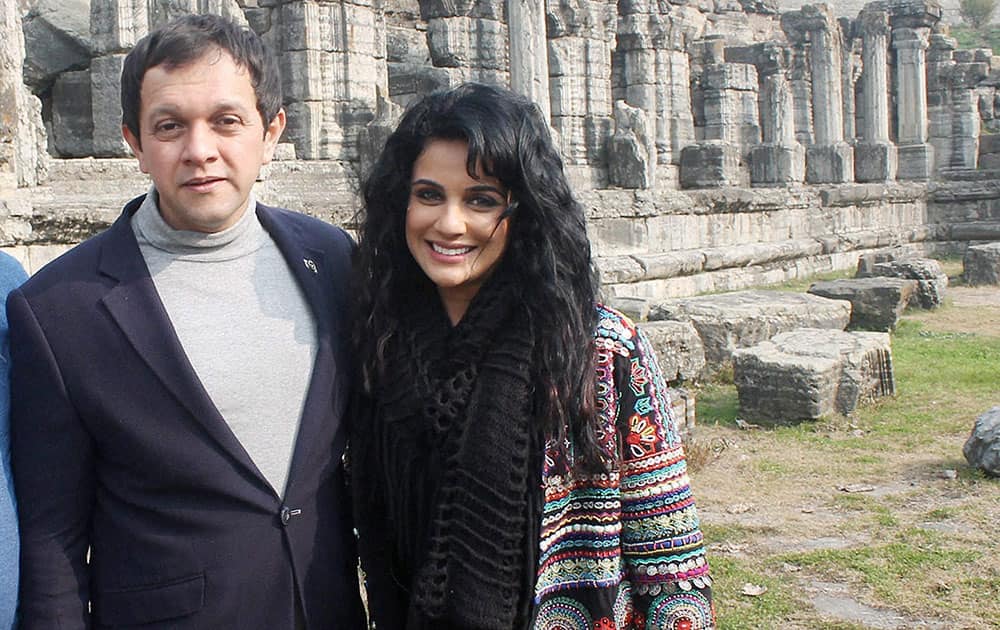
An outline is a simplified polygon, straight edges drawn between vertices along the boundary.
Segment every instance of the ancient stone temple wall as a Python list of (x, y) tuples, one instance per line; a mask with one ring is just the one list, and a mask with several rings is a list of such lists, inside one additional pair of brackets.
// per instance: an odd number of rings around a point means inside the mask
[[(0, 246), (17, 249), (69, 244), (102, 227), (118, 211), (124, 191), (141, 191), (145, 184), (133, 166), (120, 133), (119, 84), (122, 59), (139, 37), (175, 15), (192, 12), (228, 14), (261, 34), (279, 56), (288, 126), (278, 157), (258, 186), (269, 200), (349, 224), (359, 178), (405, 106), (423, 94), (471, 80), (508, 86), (538, 102), (559, 144), (571, 180), (591, 212), (591, 231), (606, 287), (622, 295), (724, 288), (848, 264), (860, 251), (891, 245), (961, 247), (949, 225), (960, 217), (976, 222), (984, 217), (950, 210), (962, 195), (951, 189), (976, 181), (981, 199), (1000, 164), (1000, 143), (985, 132), (1000, 131), (1000, 59), (987, 50), (957, 50), (938, 0), (879, 0), (846, 11), (844, 3), (791, 5), (775, 0), (25, 0), (6, 4), (0, 30), (0, 114), (0, 181), (21, 200), (15, 213), (10, 194), (0, 194)], [(77, 202), (81, 181), (92, 182), (93, 194)]]

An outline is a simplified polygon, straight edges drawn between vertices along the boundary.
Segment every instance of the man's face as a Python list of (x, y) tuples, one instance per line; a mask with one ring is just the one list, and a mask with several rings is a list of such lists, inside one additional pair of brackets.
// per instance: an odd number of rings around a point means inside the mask
[(174, 229), (212, 233), (231, 227), (241, 218), (261, 166), (271, 161), (275, 145), (285, 126), (285, 114), (281, 110), (265, 129), (259, 111), (249, 72), (236, 64), (228, 52), (214, 48), (194, 62), (178, 67), (155, 66), (147, 70), (142, 81), (139, 120), (141, 142), (124, 126), (124, 136), (137, 157), (142, 171), (150, 175), (159, 194), (159, 208), (164, 221)]

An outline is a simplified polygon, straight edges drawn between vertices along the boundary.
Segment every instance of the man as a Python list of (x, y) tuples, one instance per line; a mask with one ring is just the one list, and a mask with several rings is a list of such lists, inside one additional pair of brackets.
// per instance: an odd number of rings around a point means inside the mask
[(359, 628), (364, 626), (341, 459), (346, 431), (343, 415), (347, 391), (345, 296), (351, 244), (344, 232), (313, 218), (256, 203), (250, 190), (262, 165), (268, 163), (285, 124), (276, 62), (254, 33), (218, 16), (184, 16), (142, 39), (125, 60), (122, 76), (123, 134), (154, 185), (148, 194), (128, 203), (116, 224), (44, 268), (9, 298), (12, 357), (12, 453), (22, 539), (21, 628), (131, 627), (221, 629)]

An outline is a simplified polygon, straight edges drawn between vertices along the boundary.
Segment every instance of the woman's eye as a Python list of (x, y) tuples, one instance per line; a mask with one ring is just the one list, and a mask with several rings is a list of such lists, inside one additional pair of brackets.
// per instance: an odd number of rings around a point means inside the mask
[(441, 198), (441, 194), (437, 191), (433, 189), (418, 189), (413, 192), (414, 197), (422, 201), (428, 202), (439, 201)]
[(480, 209), (492, 209), (501, 205), (503, 201), (488, 195), (477, 195), (469, 199), (468, 202), (470, 206)]

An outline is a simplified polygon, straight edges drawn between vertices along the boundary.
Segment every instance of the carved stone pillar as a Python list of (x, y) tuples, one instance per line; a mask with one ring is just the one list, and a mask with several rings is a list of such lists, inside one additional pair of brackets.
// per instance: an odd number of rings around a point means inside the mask
[(790, 51), (773, 46), (765, 46), (761, 52), (762, 59), (757, 65), (760, 81), (760, 117), (763, 143), (752, 148), (750, 158), (751, 184), (783, 184), (803, 181), (805, 170), (805, 148), (796, 140), (794, 118), (794, 98), (792, 88), (787, 76), (786, 66)]
[(544, 0), (507, 0), (510, 70), (510, 89), (526, 96), (538, 104), (546, 120), (550, 120), (550, 100), (548, 54), (546, 32)]
[[(839, 25), (828, 5), (806, 5), (800, 10), (782, 14), (781, 26), (796, 49), (793, 59), (793, 92), (796, 96), (795, 101), (797, 138), (809, 143), (806, 147), (806, 181), (813, 183), (840, 183), (854, 180), (854, 155), (852, 147), (844, 141), (842, 77), (842, 39)], [(809, 82), (808, 101), (804, 99), (805, 94), (801, 85), (796, 89), (796, 81), (807, 77)], [(804, 114), (803, 107), (809, 107), (811, 121)], [(811, 122), (811, 131), (805, 132), (802, 126)]]
[(889, 140), (889, 100), (887, 56), (888, 52), (889, 14), (876, 6), (863, 10), (859, 19), (863, 42), (863, 65), (861, 106), (863, 110), (863, 125), (861, 131), (861, 139), (855, 146), (855, 176), (858, 182), (877, 182), (895, 180), (897, 165), (896, 147)]
[(928, 142), (928, 119), (925, 51), (927, 47), (927, 33), (906, 27), (893, 30), (893, 46), (896, 52), (897, 95), (896, 99), (897, 109), (898, 179), (927, 181), (931, 176), (933, 164), (933, 148)]
[(375, 116), (378, 93), (388, 94), (383, 16), (372, 7), (371, 0), (320, 2), (312, 0), (294, 0), (283, 5), (280, 12), (281, 46), (280, 62), (288, 122), (285, 137), (295, 145), (297, 157), (308, 159), (358, 160), (358, 134)]
[[(606, 168), (608, 140), (612, 132), (611, 52), (615, 41), (616, 13), (614, 0), (597, 0), (586, 3), (547, 2), (548, 50), (550, 85), (551, 122), (560, 139), (562, 152), (568, 164), (573, 166)], [(578, 173), (590, 172), (589, 168), (577, 169)]]

